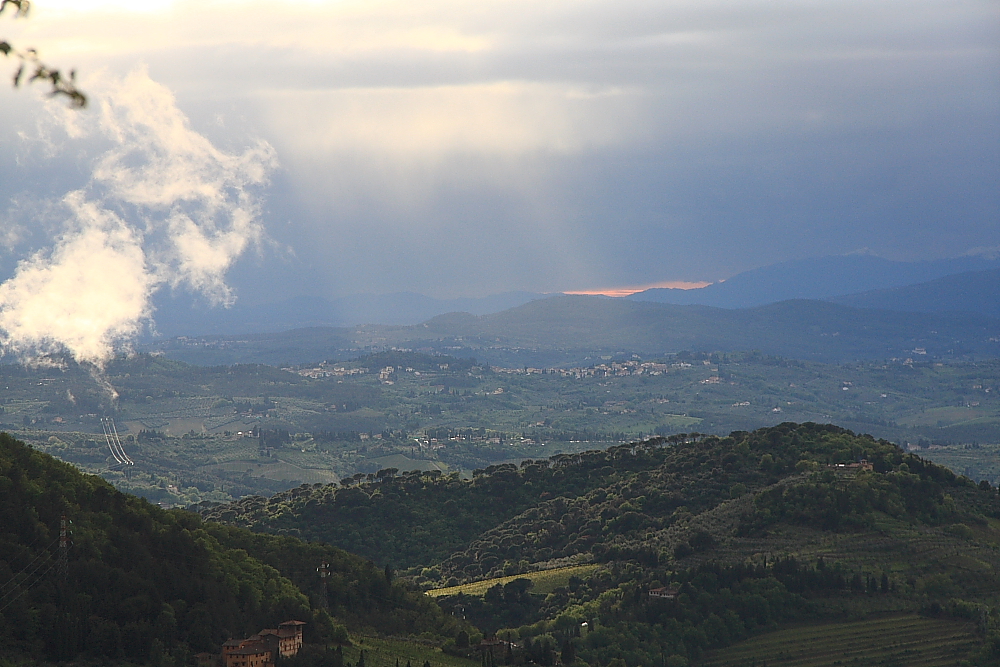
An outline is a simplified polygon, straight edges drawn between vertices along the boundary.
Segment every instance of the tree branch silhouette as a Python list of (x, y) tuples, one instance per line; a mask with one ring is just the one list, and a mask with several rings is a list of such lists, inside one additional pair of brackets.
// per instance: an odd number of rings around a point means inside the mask
[[(32, 48), (22, 50), (14, 47), (7, 40), (0, 40), (0, 52), (5, 56), (19, 59), (20, 63), (13, 77), (13, 84), (16, 89), (23, 83), (48, 82), (51, 87), (49, 95), (53, 97), (65, 96), (72, 108), (85, 108), (88, 102), (86, 95), (76, 87), (75, 70), (71, 70), (67, 77), (60, 70), (49, 67), (39, 59), (37, 51)], [(28, 15), (31, 5), (30, 0), (0, 0), (0, 15), (9, 8), (13, 8), (15, 18), (22, 18)]]

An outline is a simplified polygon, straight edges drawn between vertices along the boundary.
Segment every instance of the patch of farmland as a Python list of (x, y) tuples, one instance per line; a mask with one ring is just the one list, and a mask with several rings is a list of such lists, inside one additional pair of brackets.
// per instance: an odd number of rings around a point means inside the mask
[(426, 593), (433, 597), (462, 594), (473, 596), (480, 596), (497, 584), (504, 585), (517, 579), (528, 579), (533, 582), (532, 593), (547, 594), (560, 587), (568, 585), (571, 576), (584, 577), (599, 569), (600, 565), (586, 564), (520, 574), (478, 581), (444, 588), (430, 590)]
[(403, 472), (416, 470), (425, 471), (439, 470), (443, 472), (447, 472), (448, 468), (446, 464), (436, 461), (417, 459), (412, 459), (401, 454), (395, 454), (393, 455), (375, 458), (370, 459), (371, 465), (380, 468), (397, 468), (398, 471)]
[(270, 461), (266, 463), (262, 463), (258, 460), (238, 460), (204, 467), (201, 469), (218, 472), (237, 473), (247, 473), (252, 477), (262, 478), (293, 483), (318, 483), (325, 484), (337, 482), (339, 478), (337, 471), (329, 469), (311, 468), (305, 468), (286, 461)]
[(480, 664), (478, 660), (474, 661), (444, 653), (441, 649), (431, 644), (399, 638), (385, 638), (357, 635), (351, 635), (352, 645), (342, 649), (345, 663), (357, 664), (363, 650), (365, 667), (394, 667), (409, 664), (413, 667), (419, 667), (428, 661), (433, 667), (475, 667)]
[(862, 666), (889, 665), (906, 665), (910, 667), (938, 667), (951, 666), (968, 658), (978, 643), (969, 624), (950, 620), (934, 619), (911, 615), (896, 615), (881, 618), (841, 623), (802, 626), (765, 634), (709, 654), (699, 663), (699, 667), (746, 667), (766, 664), (771, 667), (832, 667), (840, 665)]

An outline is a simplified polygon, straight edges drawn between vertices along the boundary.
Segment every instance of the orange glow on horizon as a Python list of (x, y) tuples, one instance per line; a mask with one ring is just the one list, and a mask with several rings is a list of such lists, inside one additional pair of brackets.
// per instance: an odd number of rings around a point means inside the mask
[(655, 283), (642, 286), (570, 291), (562, 292), (568, 295), (600, 295), (612, 297), (625, 297), (649, 289), (660, 288), (679, 289), (686, 290), (703, 288), (713, 283), (708, 282), (668, 281), (667, 282)]

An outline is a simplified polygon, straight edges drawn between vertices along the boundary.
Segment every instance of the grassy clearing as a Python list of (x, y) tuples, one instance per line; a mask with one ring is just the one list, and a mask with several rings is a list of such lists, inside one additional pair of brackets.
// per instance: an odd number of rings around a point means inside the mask
[(977, 645), (977, 640), (968, 625), (960, 622), (925, 618), (913, 615), (896, 615), (877, 619), (840, 623), (803, 626), (766, 634), (710, 654), (700, 663), (700, 667), (741, 667), (766, 664), (772, 667), (831, 667), (842, 665), (862, 667), (868, 665), (897, 665), (911, 667), (937, 667), (952, 666), (967, 658)]
[(395, 454), (395, 455), (373, 458), (371, 460), (372, 465), (381, 468), (389, 468), (394, 467), (401, 471), (407, 471), (418, 470), (425, 471), (440, 470), (443, 472), (448, 472), (448, 466), (438, 461), (416, 459), (412, 459), (401, 454)]
[(584, 577), (599, 569), (598, 565), (588, 564), (558, 568), (490, 579), (444, 588), (429, 590), (426, 594), (435, 597), (454, 595), (461, 593), (472, 596), (481, 596), (492, 587), (498, 584), (503, 585), (517, 579), (526, 578), (534, 582), (531, 592), (539, 594), (547, 594), (560, 587), (568, 585), (571, 576)]
[(980, 409), (967, 407), (947, 406), (929, 408), (907, 416), (899, 422), (914, 426), (934, 426), (940, 421), (944, 422), (949, 425), (953, 425), (970, 421), (983, 420), (989, 421), (996, 418), (994, 412), (987, 409)]
[(351, 639), (353, 646), (344, 648), (344, 660), (353, 664), (357, 663), (361, 650), (365, 652), (365, 667), (396, 667), (397, 663), (403, 667), (409, 662), (412, 667), (422, 667), (426, 661), (433, 667), (478, 667), (479, 661), (473, 661), (443, 653), (439, 648), (421, 643), (399, 639), (390, 639), (352, 635)]

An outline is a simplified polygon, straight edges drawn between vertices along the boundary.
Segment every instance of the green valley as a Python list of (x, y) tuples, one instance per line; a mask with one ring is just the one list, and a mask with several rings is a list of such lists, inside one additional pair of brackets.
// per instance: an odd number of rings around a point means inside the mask
[[(111, 363), (99, 380), (72, 363), (56, 369), (0, 365), (3, 394), (0, 419), (5, 428), (41, 449), (102, 476), (121, 488), (168, 505), (188, 505), (203, 501), (223, 502), (247, 495), (275, 493), (300, 484), (330, 483), (387, 469), (470, 473), (485, 466), (577, 452), (654, 435), (696, 431), (717, 435), (790, 421), (832, 422), (918, 449), (963, 474), (997, 483), (1000, 473), (994, 449), (1000, 424), (1000, 362), (932, 362), (909, 358), (876, 363), (824, 364), (755, 354), (682, 354), (648, 359), (625, 356), (592, 359), (586, 366), (537, 368), (489, 366), (467, 359), (410, 352), (386, 352), (342, 362), (319, 362), (282, 369), (259, 365), (194, 367), (162, 356), (140, 355)], [(112, 415), (134, 466), (125, 471), (107, 448), (100, 419)]]

